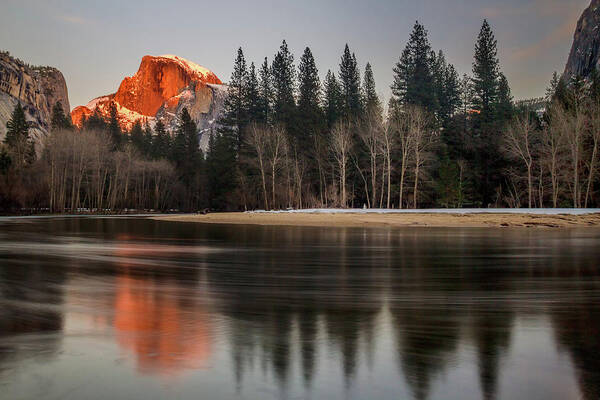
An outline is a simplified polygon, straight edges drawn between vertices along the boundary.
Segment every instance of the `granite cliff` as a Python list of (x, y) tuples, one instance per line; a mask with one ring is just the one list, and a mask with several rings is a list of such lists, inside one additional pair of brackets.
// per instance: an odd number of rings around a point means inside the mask
[(573, 43), (563, 76), (565, 79), (569, 79), (573, 76), (580, 76), (588, 79), (594, 70), (598, 71), (600, 68), (600, 0), (592, 0), (590, 5), (583, 13), (578, 22), (574, 36)]
[(0, 52), (0, 140), (3, 140), (6, 133), (6, 123), (9, 119), (16, 104), (20, 101), (24, 109), (31, 128), (30, 133), (35, 140), (39, 143), (50, 127), (52, 109), (57, 102), (61, 103), (66, 114), (70, 112), (70, 107), (66, 82), (61, 72), (55, 68), (49, 67), (39, 67), (31, 66), (18, 59), (11, 57), (8, 52)]

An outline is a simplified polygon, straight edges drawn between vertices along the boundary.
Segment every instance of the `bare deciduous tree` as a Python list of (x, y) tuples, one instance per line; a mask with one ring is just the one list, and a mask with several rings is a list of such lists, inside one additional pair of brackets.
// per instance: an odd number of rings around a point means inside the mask
[(584, 207), (587, 208), (591, 193), (591, 190), (594, 182), (596, 170), (596, 161), (598, 154), (598, 149), (600, 142), (600, 103), (595, 102), (589, 106), (589, 133), (592, 149), (589, 162), (588, 163), (588, 170), (587, 185), (584, 203)]
[(269, 210), (266, 182), (267, 156), (268, 147), (267, 142), (267, 136), (266, 134), (267, 128), (259, 126), (258, 124), (251, 124), (248, 130), (247, 143), (254, 152), (256, 162), (260, 172), (263, 195), (265, 210)]
[(351, 123), (347, 121), (340, 121), (333, 127), (331, 134), (331, 145), (332, 155), (336, 163), (341, 193), (340, 203), (343, 208), (347, 208), (347, 190), (346, 186), (347, 172), (347, 168), (351, 150), (353, 143), (352, 136)]
[(504, 132), (504, 148), (508, 156), (523, 163), (526, 169), (527, 177), (528, 199), (528, 207), (532, 209), (533, 203), (533, 182), (532, 171), (534, 159), (532, 151), (532, 143), (535, 132), (535, 126), (530, 115), (517, 115), (514, 119), (507, 127)]
[(552, 204), (555, 209), (558, 205), (558, 201), (561, 189), (560, 184), (561, 167), (564, 163), (565, 139), (570, 125), (567, 113), (563, 106), (558, 102), (554, 102), (549, 106), (547, 114), (548, 116), (548, 124), (545, 128), (541, 137), (541, 142), (542, 162), (545, 164), (550, 176), (552, 191)]
[[(378, 158), (380, 158), (381, 142), (383, 138), (383, 129), (382, 122), (379, 111), (376, 109), (371, 109), (366, 115), (360, 126), (359, 133), (359, 137), (367, 152), (369, 158), (370, 194), (368, 191), (368, 186), (365, 194), (366, 196), (369, 208), (374, 207), (376, 203), (377, 193)], [(356, 168), (360, 168), (358, 164)]]

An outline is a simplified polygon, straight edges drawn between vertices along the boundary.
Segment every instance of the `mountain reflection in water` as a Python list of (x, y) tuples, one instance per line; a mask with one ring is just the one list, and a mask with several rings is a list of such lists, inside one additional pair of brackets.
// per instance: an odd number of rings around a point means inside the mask
[(239, 398), (518, 399), (600, 399), (600, 231), (594, 230), (370, 229), (201, 225), (119, 218), (59, 218), (29, 222), (0, 221), (0, 398)]

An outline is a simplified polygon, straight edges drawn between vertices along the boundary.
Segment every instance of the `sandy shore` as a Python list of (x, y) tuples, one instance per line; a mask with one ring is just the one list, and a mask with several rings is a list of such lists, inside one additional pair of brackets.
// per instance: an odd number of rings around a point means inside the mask
[(171, 215), (150, 217), (157, 220), (204, 223), (306, 226), (367, 227), (489, 227), (552, 228), (569, 228), (592, 227), (600, 228), (600, 214), (576, 215), (568, 215), (562, 214), (554, 215), (508, 214), (443, 214), (423, 213), (401, 214), (370, 214), (350, 213), (336, 214), (314, 213), (216, 213), (205, 215), (190, 214), (184, 215)]

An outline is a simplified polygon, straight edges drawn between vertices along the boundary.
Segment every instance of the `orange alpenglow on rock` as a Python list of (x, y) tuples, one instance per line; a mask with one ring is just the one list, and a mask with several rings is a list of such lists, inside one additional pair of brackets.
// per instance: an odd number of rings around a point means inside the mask
[(121, 83), (116, 93), (94, 99), (85, 106), (76, 107), (71, 113), (73, 123), (80, 128), (85, 120), (97, 110), (100, 115), (108, 118), (110, 111), (110, 104), (114, 102), (116, 106), (120, 125), (122, 129), (129, 130), (138, 119), (143, 123), (148, 122), (155, 118), (157, 113), (163, 106), (167, 109), (173, 109), (180, 101), (179, 96), (183, 90), (193, 85), (197, 88), (208, 84), (221, 85), (222, 83), (213, 72), (195, 63), (173, 55), (164, 55), (162, 56), (144, 56), (138, 70), (134, 76), (125, 78)]
[(124, 275), (116, 278), (116, 289), (114, 326), (118, 343), (122, 348), (133, 352), (136, 358), (136, 365), (141, 373), (154, 375), (173, 376), (186, 370), (202, 368), (207, 364), (211, 356), (211, 323), (208, 313), (202, 304), (193, 302), (189, 303), (183, 302), (176, 296), (177, 291), (169, 291), (169, 284), (165, 285), (146, 279), (139, 279)]

